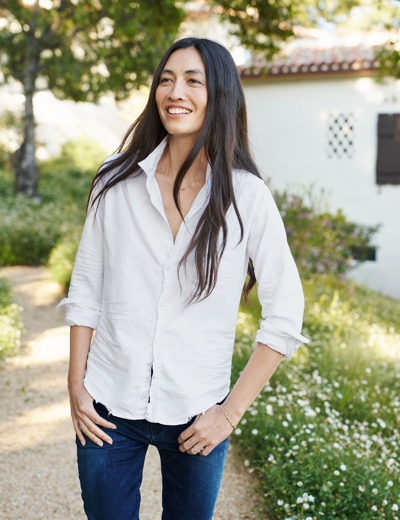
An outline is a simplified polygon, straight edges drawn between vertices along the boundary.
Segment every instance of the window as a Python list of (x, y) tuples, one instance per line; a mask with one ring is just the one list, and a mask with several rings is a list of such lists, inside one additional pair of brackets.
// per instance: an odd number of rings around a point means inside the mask
[(355, 245), (352, 249), (352, 255), (354, 260), (363, 261), (361, 262), (368, 261), (376, 261), (376, 247), (371, 246), (355, 247)]
[(340, 158), (345, 157), (352, 157), (354, 153), (354, 140), (355, 134), (354, 130), (355, 122), (355, 117), (353, 113), (330, 113), (327, 120), (328, 126), (327, 139), (328, 143), (327, 150), (327, 154), (329, 158), (336, 157)]
[(376, 181), (378, 185), (387, 184), (400, 184), (400, 114), (378, 114), (378, 139), (377, 154), (376, 177)]

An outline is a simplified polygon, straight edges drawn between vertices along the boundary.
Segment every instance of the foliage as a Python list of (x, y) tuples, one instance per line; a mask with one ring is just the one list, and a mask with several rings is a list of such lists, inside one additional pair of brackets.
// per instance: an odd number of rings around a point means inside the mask
[(0, 278), (0, 362), (7, 356), (17, 355), (21, 343), (20, 339), (23, 325), (19, 314), (19, 309), (17, 304), (12, 302), (11, 295), (11, 288), (8, 282), (5, 278)]
[(287, 190), (281, 191), (275, 190), (274, 197), (284, 221), (289, 244), (297, 265), (302, 276), (307, 276), (311, 273), (331, 273), (343, 278), (344, 274), (355, 264), (354, 256), (355, 252), (359, 261), (366, 260), (365, 253), (369, 251), (371, 239), (380, 226), (363, 226), (348, 221), (340, 210), (336, 214), (328, 211), (319, 209), (311, 193), (308, 202), (303, 195), (290, 194)]
[(146, 83), (167, 47), (173, 42), (184, 13), (173, 0), (149, 0), (140, 3), (128, 0), (59, 0), (29, 3), (19, 0), (0, 0), (0, 12), (4, 21), (0, 29), (0, 47), (5, 58), (0, 65), (5, 81), (11, 76), (24, 84), (26, 62), (30, 60), (32, 65), (28, 72), (42, 79), (59, 99), (72, 99), (76, 101), (97, 101), (102, 94), (109, 91), (114, 92), (116, 99), (124, 99), (130, 90)]
[(378, 73), (378, 82), (383, 83), (387, 77), (392, 77), (396, 79), (400, 79), (400, 54), (399, 35), (397, 35), (389, 40), (386, 44), (379, 48), (376, 54), (376, 58), (379, 62)]
[(400, 24), (400, 6), (398, 2), (393, 2), (389, 0), (381, 0), (378, 2), (375, 0), (360, 0), (357, 6), (353, 7), (347, 15), (342, 14), (336, 21), (337, 27), (339, 31), (349, 33), (359, 31), (368, 31), (375, 30), (380, 31), (387, 29), (399, 28)]
[(77, 228), (83, 226), (87, 199), (93, 177), (106, 155), (91, 138), (81, 137), (65, 144), (59, 158), (49, 160), (40, 164), (40, 176), (41, 200), (30, 199), (22, 195), (15, 195), (13, 188), (13, 177), (10, 171), (0, 169), (0, 219), (2, 223), (0, 230), (0, 265), (14, 265), (18, 264), (35, 265), (46, 263), (52, 250), (63, 236), (75, 236)]
[(12, 110), (6, 109), (0, 114), (0, 168), (4, 168), (11, 169), (12, 161), (12, 154), (21, 143), (21, 138), (23, 130), (23, 120), (22, 115)]
[(237, 36), (242, 44), (256, 54), (261, 54), (269, 60), (281, 47), (282, 43), (292, 39), (295, 35), (294, 26), (316, 27), (322, 20), (330, 22), (338, 20), (340, 16), (347, 15), (353, 7), (358, 5), (361, 0), (339, 0), (335, 2), (322, 2), (318, 0), (305, 1), (301, 0), (292, 1), (286, 0), (276, 0), (272, 1), (264, 0), (210, 0), (214, 5), (214, 11), (219, 14), (222, 19), (227, 21), (232, 25), (231, 34)]
[(81, 235), (82, 230), (79, 226), (72, 229), (71, 233), (63, 237), (52, 250), (47, 264), (53, 279), (65, 287), (65, 290), (68, 291), (71, 279), (72, 273)]
[[(303, 334), (311, 338), (311, 343), (300, 347), (291, 360), (283, 360), (272, 378), (243, 417), (232, 440), (239, 445), (244, 465), (256, 473), (262, 503), (260, 515), (276, 520), (286, 519), (309, 520), (314, 518), (371, 520), (383, 517), (398, 519), (400, 503), (399, 457), (400, 431), (400, 303), (351, 282), (344, 283), (332, 276), (314, 275), (304, 283), (306, 306)], [(233, 364), (233, 383), (238, 378), (252, 352), (252, 345), (262, 312), (256, 296), (252, 293), (252, 305), (247, 309), (242, 301), (239, 315)]]

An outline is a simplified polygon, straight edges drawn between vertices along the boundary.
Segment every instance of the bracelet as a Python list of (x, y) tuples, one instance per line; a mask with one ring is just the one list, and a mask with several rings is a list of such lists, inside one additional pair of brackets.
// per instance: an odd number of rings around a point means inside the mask
[(233, 429), (235, 429), (238, 427), (236, 426), (235, 426), (224, 409), (222, 405), (222, 403), (220, 406), (223, 412), (230, 423)]

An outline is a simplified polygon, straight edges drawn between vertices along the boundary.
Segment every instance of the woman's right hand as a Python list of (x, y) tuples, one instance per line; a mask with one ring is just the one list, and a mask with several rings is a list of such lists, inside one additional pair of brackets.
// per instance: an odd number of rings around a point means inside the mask
[[(116, 429), (117, 426), (101, 417), (94, 408), (93, 404), (94, 400), (85, 387), (82, 380), (67, 383), (70, 399), (71, 415), (74, 429), (83, 446), (86, 441), (82, 431), (94, 442), (100, 446), (103, 445), (102, 439), (110, 444), (114, 441), (102, 430), (96, 424), (108, 428)], [(81, 423), (83, 427), (81, 431), (80, 427)]]

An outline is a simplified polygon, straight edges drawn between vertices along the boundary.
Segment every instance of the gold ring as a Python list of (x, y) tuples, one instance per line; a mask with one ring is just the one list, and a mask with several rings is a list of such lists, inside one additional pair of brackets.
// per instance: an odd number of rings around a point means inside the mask
[(85, 426), (85, 425), (81, 423), (79, 426), (80, 429), (82, 430)]

